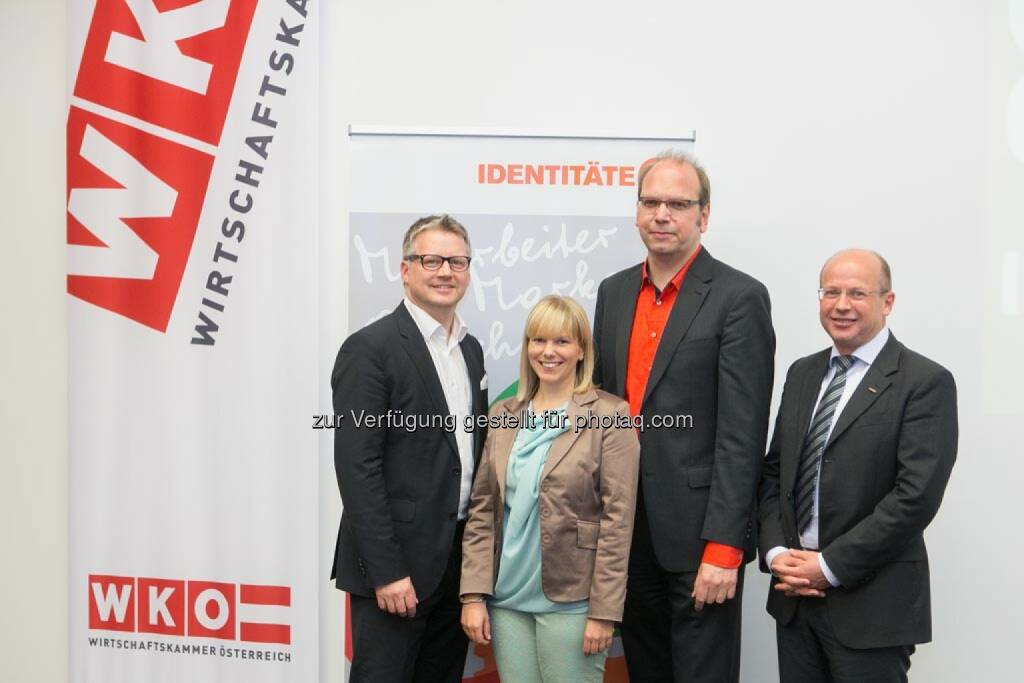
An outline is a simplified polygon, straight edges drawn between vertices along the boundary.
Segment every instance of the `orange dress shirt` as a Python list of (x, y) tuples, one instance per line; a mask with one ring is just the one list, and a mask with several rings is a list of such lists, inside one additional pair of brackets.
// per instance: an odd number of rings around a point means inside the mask
[[(662, 334), (688, 269), (701, 249), (700, 245), (663, 290), (659, 291), (648, 277), (647, 263), (643, 263), (641, 288), (638, 295), (628, 352), (626, 379), (626, 397), (633, 417), (640, 413), (647, 382)], [(725, 568), (738, 568), (742, 563), (744, 550), (708, 540), (702, 558), (703, 562)]]

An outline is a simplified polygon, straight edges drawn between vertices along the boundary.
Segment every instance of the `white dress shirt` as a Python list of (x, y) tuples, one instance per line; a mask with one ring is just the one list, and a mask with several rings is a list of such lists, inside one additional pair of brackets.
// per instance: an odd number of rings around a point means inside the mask
[[(847, 371), (845, 384), (826, 436), (825, 449), (833, 428), (850, 399), (890, 336), (889, 330), (884, 327), (872, 339), (857, 349), (852, 354), (854, 361)], [(811, 521), (799, 536), (800, 544), (804, 549), (819, 550), (819, 503), (821, 458), (819, 458), (815, 487)], [(818, 406), (838, 367), (832, 360), (841, 355), (833, 345), (830, 356), (828, 370), (823, 378), (811, 418), (812, 424)], [(826, 578), (832, 586), (839, 586), (840, 582), (829, 569), (823, 555), (819, 554), (819, 563)], [(782, 546), (777, 546), (766, 552), (765, 561), (769, 568), (776, 556), (787, 549)]]
[(455, 434), (461, 468), (461, 475), (458, 520), (466, 519), (474, 471), (473, 448), (473, 433), (463, 428), (472, 410), (472, 390), (467, 367), (459, 344), (468, 332), (468, 327), (456, 312), (450, 336), (438, 321), (406, 297), (403, 302), (424, 338), (442, 387), (449, 411), (456, 419)]

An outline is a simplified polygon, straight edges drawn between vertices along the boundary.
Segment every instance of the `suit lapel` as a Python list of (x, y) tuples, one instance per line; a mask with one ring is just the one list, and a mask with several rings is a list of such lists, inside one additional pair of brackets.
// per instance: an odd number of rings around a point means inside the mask
[(816, 407), (822, 381), (828, 369), (831, 349), (824, 349), (813, 358), (799, 384), (797, 405), (796, 426), (798, 437), (788, 442), (789, 452), (782, 454), (783, 471), (782, 475), (781, 490), (788, 492), (792, 490), (795, 484), (795, 478), (813, 411)]
[(577, 416), (586, 416), (586, 411), (597, 399), (596, 391), (592, 391), (580, 396), (574, 396), (569, 402), (566, 410), (568, 430), (555, 438), (550, 448), (541, 476), (541, 482), (554, 469), (565, 456), (579, 437), (582, 430), (575, 428)]
[(902, 346), (890, 333), (890, 337), (864, 376), (840, 415), (836, 418), (836, 423), (829, 438), (826, 449), (850, 427), (853, 422), (877, 400), (892, 383), (892, 376), (898, 371)]
[(684, 279), (658, 345), (653, 364), (646, 385), (642, 407), (665, 372), (678, 345), (685, 336), (701, 308), (710, 289), (714, 260), (706, 249), (701, 248)]
[(469, 351), (468, 346), (465, 339), (459, 344), (467, 367), (470, 384), (472, 400), (472, 413), (479, 414), (486, 412), (486, 408), (480, 387), (484, 374), (484, 368), (475, 355)]
[[(477, 416), (486, 414), (487, 410), (485, 403), (484, 393), (480, 387), (484, 374), (484, 368), (482, 364), (470, 349), (465, 337), (459, 344), (467, 367), (470, 385), (470, 391), (472, 399), (471, 416), (475, 420)], [(479, 458), (482, 451), (482, 439), (480, 438), (481, 430), (474, 426), (473, 433), (474, 446), (473, 451), (474, 461), (479, 463)], [(460, 424), (458, 428), (464, 428)]]
[[(396, 308), (394, 315), (402, 341), (403, 348), (410, 358), (420, 378), (425, 390), (438, 414), (445, 415), (451, 414), (432, 358), (421, 333), (403, 303)], [(458, 458), (458, 449), (455, 434), (446, 430), (445, 435), (451, 447), (456, 458)]]
[(616, 330), (615, 359), (615, 386), (609, 389), (605, 388), (620, 396), (625, 396), (627, 367), (631, 333), (636, 309), (637, 299), (641, 284), (642, 265), (638, 265), (627, 274), (624, 285), (619, 291), (619, 299), (618, 306), (613, 309), (618, 315)]
[[(511, 428), (492, 429), (489, 433), (489, 438), (493, 439), (491, 446), (493, 454), (493, 461), (499, 490), (500, 504), (504, 505), (507, 468), (511, 449), (519, 430)], [(518, 420), (522, 418), (527, 404), (522, 404), (514, 398), (504, 401), (503, 410), (506, 414), (515, 416)]]

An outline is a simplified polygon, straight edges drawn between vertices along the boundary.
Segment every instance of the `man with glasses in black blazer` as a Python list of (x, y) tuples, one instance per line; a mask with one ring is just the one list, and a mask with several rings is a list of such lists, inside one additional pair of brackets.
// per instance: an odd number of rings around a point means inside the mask
[[(756, 496), (768, 427), (775, 345), (768, 292), (760, 282), (712, 257), (700, 243), (710, 215), (710, 183), (704, 170), (686, 154), (668, 153), (645, 162), (639, 170), (636, 225), (647, 252), (644, 262), (606, 278), (600, 285), (595, 314), (595, 341), (599, 351), (595, 379), (604, 389), (627, 398), (633, 415), (642, 415), (648, 428), (641, 433), (641, 474), (621, 634), (631, 683), (738, 682), (741, 638), (741, 604), (744, 564), (754, 558)], [(690, 427), (653, 428), (652, 418), (690, 415)]]
[(470, 246), (467, 230), (451, 216), (435, 215), (417, 220), (404, 235), (401, 269), (405, 300), (390, 314), (351, 335), (340, 348), (331, 378), (334, 408), (340, 424), (335, 436), (335, 464), (343, 511), (331, 576), (338, 588), (350, 593), (353, 657), (351, 683), (461, 682), (468, 642), (460, 626), (459, 579), (462, 537), (473, 476), (486, 437), (483, 428), (465, 429), (486, 413), (488, 400), (482, 348), (455, 311), (469, 284)]

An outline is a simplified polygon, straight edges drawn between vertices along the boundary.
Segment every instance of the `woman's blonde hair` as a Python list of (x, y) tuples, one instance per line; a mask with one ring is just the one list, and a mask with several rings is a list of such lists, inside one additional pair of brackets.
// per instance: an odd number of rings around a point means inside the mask
[(582, 307), (573, 298), (556, 295), (548, 295), (541, 299), (528, 314), (524, 331), (521, 354), (519, 383), (516, 398), (524, 402), (533, 398), (539, 386), (539, 379), (529, 362), (528, 351), (529, 339), (536, 337), (550, 338), (565, 335), (573, 338), (579, 345), (584, 357), (576, 364), (574, 394), (584, 393), (594, 388), (592, 380), (595, 360), (594, 345), (588, 318)]

